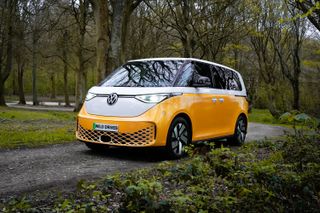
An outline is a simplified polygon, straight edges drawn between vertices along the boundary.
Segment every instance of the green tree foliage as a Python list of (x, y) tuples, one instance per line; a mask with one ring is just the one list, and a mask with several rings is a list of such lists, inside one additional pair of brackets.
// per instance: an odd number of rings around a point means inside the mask
[[(314, 82), (318, 82), (317, 50), (319, 46), (319, 40), (306, 34), (299, 33), (299, 43), (296, 39), (294, 32), (302, 32), (307, 26), (298, 13), (290, 13), (290, 9), (299, 4), (313, 3), (309, 10), (316, 16), (318, 1), (277, 1), (273, 0), (253, 1), (186, 0), (164, 1), (144, 1), (136, 0), (106, 1), (94, 0), (76, 1), (72, 0), (58, 1), (16, 0), (16, 8), (11, 36), (13, 42), (12, 53), (8, 58), (8, 28), (9, 24), (7, 4), (2, 3), (0, 11), (1, 20), (0, 59), (1, 74), (8, 79), (1, 90), (6, 95), (16, 94), (19, 90), (20, 104), (24, 103), (24, 94), (29, 101), (31, 95), (52, 97), (57, 96), (57, 100), (64, 99), (66, 105), (76, 97), (77, 109), (81, 106), (87, 89), (101, 80), (116, 67), (124, 61), (131, 59), (155, 57), (192, 57), (210, 60), (230, 66), (240, 71), (244, 78), (249, 96), (253, 105), (260, 108), (268, 108), (275, 117), (298, 106), (304, 111), (318, 115), (319, 95)], [(10, 60), (12, 54), (12, 66), (6, 66)], [(36, 16), (39, 24), (34, 24)], [(293, 48), (298, 43), (300, 48)], [(35, 8), (39, 10), (37, 14)]]

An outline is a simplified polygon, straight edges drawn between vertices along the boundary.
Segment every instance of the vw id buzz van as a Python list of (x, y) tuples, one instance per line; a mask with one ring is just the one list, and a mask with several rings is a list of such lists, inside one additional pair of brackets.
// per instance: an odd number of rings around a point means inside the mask
[(91, 149), (99, 149), (103, 146), (151, 147), (165, 147), (172, 158), (178, 158), (184, 155), (184, 147), (193, 142), (201, 141), (219, 138), (226, 138), (240, 145), (244, 143), (247, 131), (248, 119), (248, 106), (246, 89), (240, 73), (228, 67), (207, 61), (189, 58), (150, 58), (152, 59), (131, 60), (114, 71), (103, 81), (89, 90), (82, 108), (78, 115), (76, 135), (77, 139), (83, 142)]

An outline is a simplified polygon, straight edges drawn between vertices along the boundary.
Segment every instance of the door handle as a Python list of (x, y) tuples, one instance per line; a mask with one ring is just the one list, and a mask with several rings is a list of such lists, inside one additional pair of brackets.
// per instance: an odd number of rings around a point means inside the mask
[(217, 102), (217, 98), (212, 98), (212, 102), (215, 103)]
[(219, 98), (220, 103), (223, 103), (224, 102), (224, 98)]

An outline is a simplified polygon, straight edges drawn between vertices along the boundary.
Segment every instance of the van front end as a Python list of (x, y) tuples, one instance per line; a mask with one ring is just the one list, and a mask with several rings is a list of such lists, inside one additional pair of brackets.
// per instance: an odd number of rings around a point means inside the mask
[[(176, 113), (181, 111), (181, 106), (183, 95), (177, 95), (173, 97), (167, 97), (158, 103), (146, 103), (136, 98), (126, 96), (126, 97), (119, 95), (117, 103), (114, 106), (108, 105), (106, 97), (96, 97), (91, 100), (87, 100), (80, 111), (77, 118), (77, 128), (76, 135), (77, 139), (83, 142), (90, 143), (113, 146), (140, 147), (145, 147), (156, 146), (154, 147), (166, 146), (167, 134), (170, 124)], [(134, 112), (129, 108), (133, 106), (136, 110), (141, 101), (143, 105), (139, 108), (144, 110), (140, 112)], [(115, 112), (112, 107), (116, 110)]]

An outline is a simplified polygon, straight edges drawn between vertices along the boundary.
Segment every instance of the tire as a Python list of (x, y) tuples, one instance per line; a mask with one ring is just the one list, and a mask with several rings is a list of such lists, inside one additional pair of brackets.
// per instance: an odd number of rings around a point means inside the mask
[(108, 146), (106, 145), (93, 143), (87, 142), (85, 142), (85, 145), (90, 149), (94, 151), (101, 151), (105, 150)]
[(191, 127), (189, 123), (185, 119), (181, 117), (176, 117), (172, 122), (169, 128), (167, 136), (166, 148), (170, 158), (177, 159), (183, 157), (186, 153), (184, 149), (187, 146), (191, 143), (191, 138), (192, 140), (191, 133)]
[(247, 120), (245, 116), (241, 115), (240, 115), (237, 120), (235, 127), (234, 135), (230, 138), (229, 139), (230, 142), (235, 143), (235, 144), (240, 146), (244, 144), (247, 132)]

